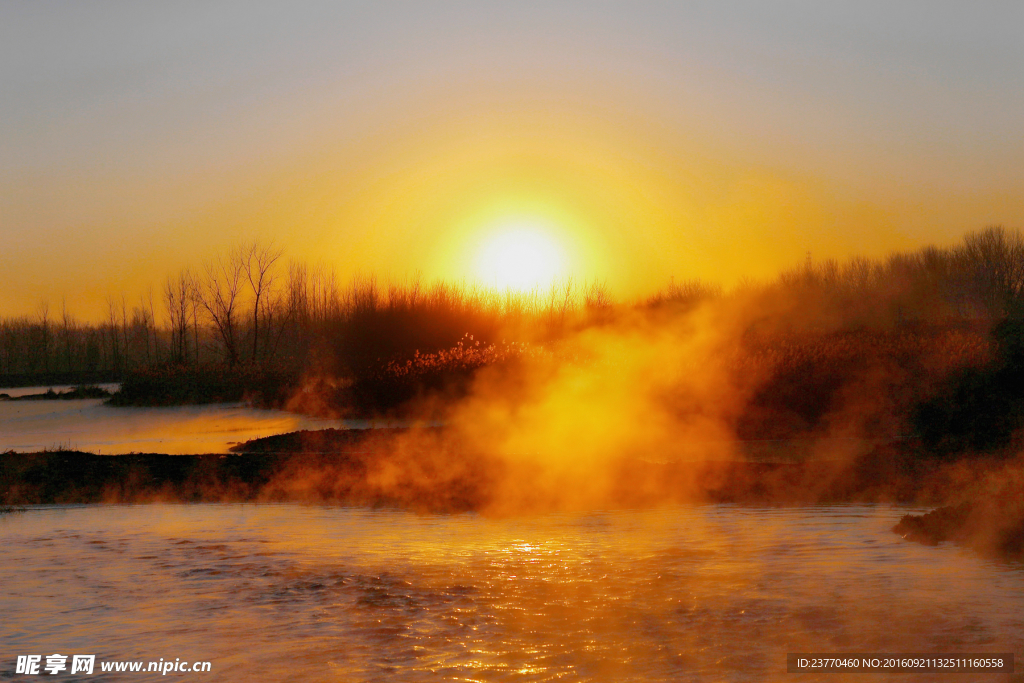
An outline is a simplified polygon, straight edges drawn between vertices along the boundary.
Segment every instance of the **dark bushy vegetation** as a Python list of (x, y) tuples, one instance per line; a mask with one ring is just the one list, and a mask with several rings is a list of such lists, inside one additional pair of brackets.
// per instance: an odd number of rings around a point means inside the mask
[(844, 412), (856, 411), (857, 424), (869, 434), (892, 438), (907, 435), (900, 419), (934, 391), (933, 386), (948, 368), (967, 369), (987, 365), (990, 348), (985, 330), (970, 326), (928, 326), (916, 325), (882, 329), (850, 329), (757, 336), (747, 340), (742, 361), (737, 364), (737, 373), (760, 378), (735, 428), (738, 436), (745, 439), (783, 439), (841, 431), (843, 426), (828, 422)]
[(1002, 320), (991, 333), (997, 350), (992, 362), (979, 367), (958, 368), (945, 380), (936, 395), (916, 406), (913, 413), (913, 426), (931, 452), (945, 456), (969, 452), (990, 452), (1009, 446), (1015, 432), (1024, 426), (1024, 320), (1015, 317)]
[(163, 495), (169, 500), (190, 500), (217, 499), (215, 493), (235, 492), (236, 499), (249, 499), (268, 481), (277, 462), (273, 457), (225, 457), (218, 455), (190, 456), (145, 455), (102, 456), (71, 451), (30, 454), (0, 453), (0, 505), (67, 504), (106, 502), (135, 502), (158, 499)]
[(283, 406), (297, 386), (297, 375), (281, 369), (246, 366), (231, 368), (223, 366), (204, 366), (197, 368), (178, 365), (165, 365), (132, 370), (125, 379), (119, 392), (112, 397), (110, 403), (117, 406), (153, 406), (247, 401), (260, 406)]

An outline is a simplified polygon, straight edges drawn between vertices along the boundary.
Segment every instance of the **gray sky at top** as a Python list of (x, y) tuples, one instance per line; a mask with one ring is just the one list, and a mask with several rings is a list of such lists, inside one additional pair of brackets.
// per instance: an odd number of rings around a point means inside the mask
[[(685, 110), (689, 94), (720, 98), (725, 118), (758, 119), (782, 129), (794, 106), (820, 109), (818, 117), (801, 117), (809, 137), (846, 130), (912, 145), (938, 135), (954, 147), (1020, 145), (1024, 92), (1024, 3), (876, 2), (725, 2), (363, 3), (327, 2), (270, 3), (260, 2), (7, 2), (0, 6), (0, 110), (3, 171), (47, 171), (106, 163), (141, 163), (152, 154), (170, 154), (159, 142), (177, 142), (206, 155), (252, 126), (282, 124), (301, 118), (302, 104), (312, 98), (334, 99), (340, 109), (385, 107), (396, 93), (484, 83), (553, 83), (571, 90), (579, 84), (631, 84), (667, 106)], [(293, 110), (266, 104), (283, 98), (297, 103)], [(747, 104), (760, 108), (755, 112), (729, 110)]]

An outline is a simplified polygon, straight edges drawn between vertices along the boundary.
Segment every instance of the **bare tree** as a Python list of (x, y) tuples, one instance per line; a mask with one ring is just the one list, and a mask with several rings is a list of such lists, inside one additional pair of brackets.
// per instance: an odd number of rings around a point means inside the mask
[(595, 279), (587, 285), (583, 296), (585, 308), (590, 311), (606, 311), (612, 308), (612, 302), (606, 284)]
[[(160, 356), (159, 339), (159, 332), (155, 314), (153, 299), (153, 290), (151, 285), (147, 291), (147, 298), (143, 301), (143, 305), (147, 307), (148, 320), (151, 327), (152, 341), (152, 356), (154, 360), (159, 361)], [(147, 357), (149, 357), (149, 342), (147, 336)]]
[(120, 300), (120, 311), (123, 357), (125, 369), (129, 369), (131, 365), (131, 350), (129, 333), (128, 314), (127, 301), (123, 293)]
[(288, 315), (296, 324), (304, 328), (310, 323), (310, 296), (309, 273), (307, 266), (303, 263), (293, 262), (289, 264), (288, 278), (286, 286), (287, 296)]
[(38, 318), (39, 316), (39, 331), (40, 329), (38, 349), (40, 350), (44, 372), (49, 372), (49, 362), (51, 339), (51, 333), (49, 321), (49, 303), (45, 301), (40, 304)]
[(200, 299), (203, 308), (212, 320), (215, 331), (222, 344), (228, 365), (236, 365), (239, 359), (238, 342), (238, 311), (245, 267), (245, 260), (240, 250), (236, 249), (227, 256), (207, 263), (205, 270), (206, 278), (201, 288)]
[(76, 327), (73, 319), (66, 306), (66, 298), (62, 298), (61, 305), (61, 334), (63, 345), (64, 354), (65, 370), (69, 372), (73, 369), (72, 364), (73, 353), (72, 351), (73, 337)]
[(202, 291), (200, 285), (199, 277), (195, 272), (190, 270), (188, 275), (189, 279), (190, 294), (189, 303), (192, 321), (193, 337), (193, 348), (195, 356), (195, 365), (198, 370), (200, 363), (200, 343), (199, 326), (200, 312), (202, 308)]
[(136, 351), (137, 362), (141, 362), (142, 356), (144, 351), (146, 364), (150, 363), (152, 359), (150, 338), (155, 335), (155, 327), (149, 310), (146, 305), (145, 299), (140, 298), (140, 305), (132, 308), (131, 322), (130, 326), (131, 340)]
[(179, 272), (176, 278), (169, 277), (165, 285), (165, 304), (170, 322), (171, 344), (171, 356), (173, 361), (185, 365), (189, 359), (189, 343), (190, 321), (195, 312), (194, 278), (189, 270), (185, 269)]
[(275, 279), (273, 267), (282, 255), (282, 250), (274, 246), (273, 242), (265, 243), (255, 239), (239, 248), (238, 255), (253, 297), (252, 310), (252, 349), (251, 358), (254, 363), (257, 359), (259, 344), (260, 316), (266, 314), (267, 297), (271, 295)]
[(116, 301), (113, 296), (108, 296), (107, 301), (108, 306), (107, 331), (110, 341), (110, 362), (115, 370), (122, 370), (121, 355), (119, 345), (118, 321), (117, 314)]
[(572, 277), (568, 275), (561, 284), (562, 296), (562, 301), (560, 307), (560, 321), (564, 323), (567, 313), (574, 309), (576, 304), (576, 283)]
[(1008, 231), (1001, 227), (991, 227), (982, 231), (968, 234), (958, 252), (967, 278), (976, 290), (979, 297), (992, 314), (1003, 315), (1021, 296), (1024, 291), (1024, 238), (1019, 231)]

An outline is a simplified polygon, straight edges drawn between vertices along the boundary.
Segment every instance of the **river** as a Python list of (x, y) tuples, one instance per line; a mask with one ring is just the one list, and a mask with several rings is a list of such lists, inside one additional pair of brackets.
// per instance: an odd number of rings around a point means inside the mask
[[(904, 541), (888, 530), (908, 509), (884, 506), (791, 507), (687, 506), (650, 510), (490, 519), (472, 515), (419, 515), (398, 511), (291, 505), (190, 505), (42, 507), (0, 515), (0, 587), (0, 678), (12, 677), (16, 655), (94, 654), (98, 661), (210, 661), (211, 674), (103, 674), (102, 680), (197, 679), (224, 681), (705, 681), (819, 681), (815, 676), (786, 674), (786, 652), (1021, 652), (1024, 641), (1024, 567), (990, 562), (953, 546), (925, 547)], [(885, 679), (935, 681), (934, 673)], [(66, 672), (47, 680), (76, 680)]]
[(295, 431), (334, 428), (362, 428), (400, 426), (405, 423), (391, 420), (346, 420), (317, 418), (276, 410), (254, 408), (240, 403), (157, 407), (112, 407), (100, 399), (86, 400), (70, 400), (0, 401), (0, 451), (32, 452), (57, 449), (85, 451), (101, 454), (148, 453), (181, 454), (224, 453), (233, 445), (257, 438)]

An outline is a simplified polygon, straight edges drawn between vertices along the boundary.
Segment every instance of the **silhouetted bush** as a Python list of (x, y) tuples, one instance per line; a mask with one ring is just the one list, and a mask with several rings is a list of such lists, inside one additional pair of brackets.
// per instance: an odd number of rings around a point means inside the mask
[(1009, 446), (1015, 431), (1024, 426), (1024, 321), (1017, 317), (1005, 319), (993, 329), (992, 336), (998, 352), (990, 364), (979, 368), (963, 368), (954, 371), (935, 396), (917, 406), (913, 413), (913, 425), (930, 451), (945, 456), (970, 452), (991, 452)]
[(297, 386), (297, 376), (284, 370), (255, 367), (237, 367), (233, 368), (217, 366), (195, 368), (175, 365), (132, 370), (125, 378), (120, 391), (111, 398), (110, 403), (116, 406), (153, 406), (247, 401), (260, 406), (282, 406)]

